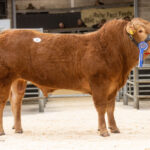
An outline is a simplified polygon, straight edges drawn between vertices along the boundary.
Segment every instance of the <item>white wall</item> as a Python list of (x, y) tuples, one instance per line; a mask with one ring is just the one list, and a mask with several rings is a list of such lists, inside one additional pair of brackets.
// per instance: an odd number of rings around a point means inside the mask
[(0, 19), (0, 31), (10, 29), (10, 19)]

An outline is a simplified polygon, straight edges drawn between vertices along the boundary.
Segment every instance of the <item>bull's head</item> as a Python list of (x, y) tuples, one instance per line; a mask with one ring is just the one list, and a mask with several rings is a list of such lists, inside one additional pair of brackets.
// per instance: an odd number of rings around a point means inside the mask
[[(139, 49), (139, 64), (140, 68), (142, 66), (143, 56), (144, 55), (145, 58), (145, 55), (143, 54), (148, 54), (150, 53), (150, 22), (147, 21), (140, 18), (136, 18), (132, 20), (127, 24), (126, 30), (128, 33), (131, 39), (138, 47)], [(141, 60), (141, 64), (140, 66), (140, 62)]]

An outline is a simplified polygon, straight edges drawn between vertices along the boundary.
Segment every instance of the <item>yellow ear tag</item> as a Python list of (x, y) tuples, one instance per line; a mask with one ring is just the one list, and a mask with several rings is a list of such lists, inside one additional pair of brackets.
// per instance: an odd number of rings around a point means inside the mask
[(129, 32), (132, 36), (134, 33), (131, 29)]

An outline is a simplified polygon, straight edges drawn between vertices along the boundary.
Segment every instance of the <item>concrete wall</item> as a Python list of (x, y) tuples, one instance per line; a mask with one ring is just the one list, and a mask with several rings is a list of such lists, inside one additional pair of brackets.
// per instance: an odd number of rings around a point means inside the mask
[[(40, 9), (40, 7), (45, 7), (46, 9), (51, 8), (70, 8), (71, 6), (78, 7), (87, 6), (91, 6), (95, 4), (96, 0), (16, 0), (16, 4), (18, 5), (19, 9), (26, 9), (29, 3), (31, 3), (38, 9)], [(120, 3), (133, 2), (133, 0), (100, 0), (106, 4), (115, 3)]]
[(56, 1), (52, 0), (16, 0), (16, 3), (19, 9), (26, 9), (29, 3), (31, 3), (38, 9), (40, 9), (40, 7), (45, 7), (46, 9), (51, 8), (66, 8), (70, 7), (70, 0), (54, 0)]
[(12, 25), (12, 7), (11, 0), (7, 0), (7, 11), (8, 15), (7, 18), (11, 20), (11, 27)]
[(113, 4), (111, 3), (115, 4), (113, 3), (118, 4), (124, 3), (133, 2), (133, 0), (102, 0), (100, 1), (106, 4)]
[(139, 0), (138, 3), (138, 16), (142, 18), (150, 21), (150, 0)]
[[(22, 10), (27, 8), (29, 3), (32, 3), (35, 7), (37, 9), (43, 9), (43, 8), (47, 9), (62, 8), (81, 7), (86, 6), (94, 6), (96, 1), (97, 0), (15, 0), (16, 2), (17, 7)], [(104, 3), (105, 4), (113, 4), (111, 3), (116, 4), (120, 3), (123, 4), (121, 3), (133, 2), (133, 0), (102, 0), (100, 1)], [(8, 4), (8, 18), (12, 19), (11, 1), (12, 0), (7, 0)], [(143, 1), (147, 1), (145, 0), (140, 0)]]
[(75, 6), (76, 7), (90, 6), (94, 5), (95, 4), (95, 0), (74, 0)]

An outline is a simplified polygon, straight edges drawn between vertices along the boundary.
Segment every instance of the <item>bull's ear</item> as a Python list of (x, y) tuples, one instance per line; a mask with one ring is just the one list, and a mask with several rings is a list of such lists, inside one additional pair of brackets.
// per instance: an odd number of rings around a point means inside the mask
[(128, 33), (132, 35), (134, 35), (136, 31), (132, 23), (133, 22), (128, 22), (127, 26), (126, 27), (127, 34)]

